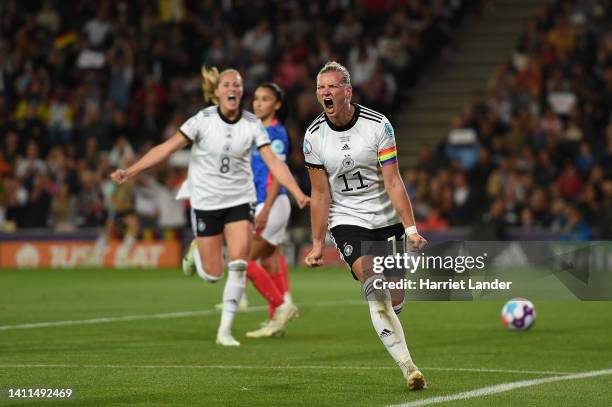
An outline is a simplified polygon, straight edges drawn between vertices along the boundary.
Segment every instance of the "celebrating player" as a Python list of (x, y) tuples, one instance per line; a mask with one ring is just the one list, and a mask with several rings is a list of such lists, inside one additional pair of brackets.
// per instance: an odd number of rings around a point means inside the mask
[(413, 248), (420, 249), (428, 242), (417, 233), (411, 205), (399, 172), (393, 128), (385, 116), (366, 107), (351, 103), (352, 89), (348, 69), (336, 62), (327, 62), (317, 76), (317, 97), (324, 110), (306, 130), (303, 149), (312, 187), (311, 200), (311, 213), (313, 248), (305, 259), (306, 264), (312, 267), (323, 265), (324, 242), (328, 220), (331, 234), (343, 259), (350, 267), (354, 277), (360, 281), (364, 294), (368, 301), (372, 323), (378, 335), (392, 357), (399, 366), (411, 390), (423, 389), (426, 385), (425, 378), (413, 362), (406, 343), (401, 323), (396, 314), (400, 312), (403, 305), (403, 298), (392, 305), (388, 290), (376, 289), (381, 286), (373, 283), (381, 276), (373, 274), (371, 256), (362, 253), (361, 241), (377, 241), (402, 240), (406, 235)]
[[(288, 286), (288, 275), (287, 264), (279, 247), (285, 236), (291, 209), (286, 190), (280, 186), (279, 182), (272, 176), (259, 151), (254, 150), (252, 162), (257, 199), (255, 230), (247, 272), (247, 277), (268, 302), (270, 320), (261, 328), (247, 333), (246, 337), (255, 338), (269, 337), (282, 332), (284, 328), (274, 316), (276, 308), (286, 302), (292, 304)], [(279, 121), (284, 105), (284, 93), (280, 87), (273, 83), (264, 83), (255, 90), (253, 109), (257, 117), (261, 119), (268, 132), (273, 151), (285, 162), (288, 152), (288, 138), (285, 128)], [(298, 314), (295, 305), (286, 305), (294, 309), (294, 314)]]
[[(185, 122), (176, 134), (165, 142), (153, 148), (139, 160), (128, 168), (115, 171), (111, 176), (115, 182), (122, 183), (166, 159), (177, 150), (191, 144), (191, 150), (188, 175), (189, 194), (192, 211), (192, 223), (195, 236), (182, 266), (198, 271), (199, 275), (209, 282), (215, 282), (223, 278), (223, 245), (225, 237), (228, 257), (228, 275), (223, 294), (223, 307), (220, 324), (217, 334), (217, 343), (226, 346), (240, 346), (230, 332), (239, 301), (244, 291), (248, 256), (250, 251), (253, 216), (253, 204), (256, 200), (251, 168), (251, 147), (255, 145), (272, 174), (291, 192), (300, 207), (307, 206), (309, 199), (299, 188), (285, 164), (277, 158), (271, 147), (268, 135), (261, 121), (255, 115), (240, 108), (243, 91), (243, 82), (238, 70), (228, 69), (220, 72), (215, 68), (208, 70), (204, 68), (202, 72), (204, 79), (203, 87), (206, 99), (215, 104), (200, 111)], [(292, 307), (278, 307), (275, 317), (281, 324), (292, 318)]]

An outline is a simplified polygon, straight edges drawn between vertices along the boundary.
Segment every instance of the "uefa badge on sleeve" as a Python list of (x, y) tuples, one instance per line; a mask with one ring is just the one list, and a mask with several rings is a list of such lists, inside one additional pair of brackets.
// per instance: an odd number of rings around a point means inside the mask
[(389, 122), (385, 123), (384, 128), (385, 135), (389, 138), (393, 138), (394, 136), (394, 132), (393, 128)]

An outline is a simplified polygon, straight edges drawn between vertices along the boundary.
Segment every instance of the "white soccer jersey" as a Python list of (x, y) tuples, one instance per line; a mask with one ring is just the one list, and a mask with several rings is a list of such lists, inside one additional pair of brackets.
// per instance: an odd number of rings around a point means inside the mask
[(224, 117), (217, 106), (211, 106), (199, 112), (186, 121), (180, 128), (180, 132), (193, 143), (191, 150), (187, 183), (191, 206), (200, 210), (212, 210), (226, 208), (256, 201), (256, 194), (252, 179), (251, 158), (253, 143), (258, 148), (270, 143), (268, 134), (260, 119), (250, 112), (242, 111), (240, 117), (235, 122)]
[(381, 228), (401, 222), (385, 189), (381, 166), (395, 163), (397, 154), (393, 128), (385, 116), (363, 106), (355, 105), (355, 112), (353, 118), (346, 126), (339, 127), (330, 122), (323, 113), (316, 118), (306, 131), (303, 148), (307, 167), (326, 171), (331, 192), (331, 200), (329, 224), (330, 228), (340, 225), (353, 225), (371, 229)]

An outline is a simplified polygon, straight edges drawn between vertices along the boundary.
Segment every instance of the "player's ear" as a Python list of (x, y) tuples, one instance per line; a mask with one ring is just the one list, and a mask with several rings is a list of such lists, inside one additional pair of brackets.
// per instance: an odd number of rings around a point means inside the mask
[(352, 86), (347, 86), (346, 89), (346, 95), (349, 100), (352, 96)]

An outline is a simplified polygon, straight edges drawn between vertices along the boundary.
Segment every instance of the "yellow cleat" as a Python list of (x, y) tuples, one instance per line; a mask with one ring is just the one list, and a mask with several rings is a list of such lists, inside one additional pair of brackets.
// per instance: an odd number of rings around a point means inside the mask
[(194, 255), (194, 250), (197, 250), (197, 244), (196, 239), (193, 239), (185, 255), (182, 260), (182, 269), (183, 273), (187, 276), (191, 276), (196, 273), (196, 267)]
[(407, 386), (409, 390), (413, 391), (418, 390), (422, 390), (427, 388), (427, 384), (424, 376), (419, 370), (415, 370), (408, 375), (407, 382)]

